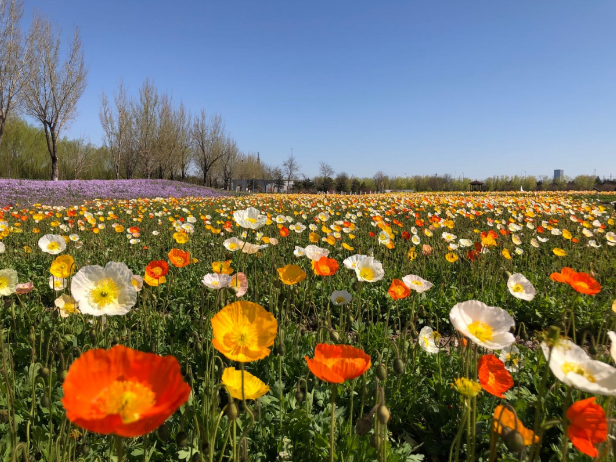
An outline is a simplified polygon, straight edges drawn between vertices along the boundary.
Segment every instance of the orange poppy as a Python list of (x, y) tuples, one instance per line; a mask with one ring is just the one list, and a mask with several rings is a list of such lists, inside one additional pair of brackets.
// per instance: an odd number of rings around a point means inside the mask
[(117, 345), (108, 350), (93, 349), (86, 352), (73, 362), (63, 383), (64, 398), (62, 400), (68, 419), (75, 424), (89, 431), (104, 434), (114, 434), (125, 437), (133, 437), (146, 434), (158, 428), (171, 415), (188, 400), (191, 388), (183, 379), (178, 361), (172, 356), (162, 357), (152, 353), (146, 353)]
[(593, 278), (589, 274), (582, 272), (577, 272), (571, 268), (565, 266), (560, 273), (551, 273), (550, 278), (555, 281), (568, 284), (577, 292), (589, 295), (595, 295), (601, 292), (601, 285)]
[(151, 261), (146, 267), (145, 272), (146, 270), (146, 275), (152, 279), (157, 280), (167, 275), (169, 267), (166, 261), (162, 260), (155, 261)]
[(504, 406), (500, 405), (495, 408), (493, 416), (493, 429), (499, 434), (503, 435), (505, 428), (515, 430), (521, 434), (524, 440), (524, 445), (530, 445), (539, 441), (539, 437), (535, 436), (533, 431), (525, 428), (520, 420), (516, 418), (516, 415)]
[(168, 254), (169, 261), (175, 266), (180, 268), (189, 265), (191, 261), (190, 254), (191, 253), (187, 252), (174, 248)]
[(314, 270), (315, 274), (322, 276), (331, 276), (335, 274), (338, 270), (339, 266), (338, 262), (334, 259), (329, 258), (323, 255), (319, 260), (314, 262)]
[(283, 226), (279, 229), (279, 233), (281, 237), (286, 237), (288, 236), (290, 232), (289, 229)]
[(331, 383), (342, 383), (346, 380), (350, 380), (358, 377), (365, 373), (371, 366), (371, 358), (363, 350), (347, 345), (317, 344), (313, 359), (304, 356), (309, 369), (315, 376), (324, 381)]
[(484, 390), (491, 394), (500, 398), (504, 398), (503, 393), (509, 390), (514, 384), (511, 374), (507, 371), (503, 362), (495, 356), (490, 354), (482, 356), (479, 360), (478, 367), (478, 375), (479, 381)]
[(298, 283), (306, 279), (306, 273), (297, 265), (288, 265), (277, 269), (280, 279), (284, 284), (289, 285), (293, 285)]
[(389, 289), (388, 288), (388, 293), (394, 300), (403, 299), (410, 295), (410, 288), (402, 281), (398, 279), (393, 279), (392, 283)]
[(574, 446), (583, 453), (591, 457), (597, 457), (599, 453), (595, 445), (606, 441), (607, 437), (607, 424), (606, 415), (603, 409), (599, 405), (595, 403), (595, 397), (591, 397), (577, 402), (570, 406), (567, 411), (566, 416), (570, 421), (567, 431), (568, 436)]

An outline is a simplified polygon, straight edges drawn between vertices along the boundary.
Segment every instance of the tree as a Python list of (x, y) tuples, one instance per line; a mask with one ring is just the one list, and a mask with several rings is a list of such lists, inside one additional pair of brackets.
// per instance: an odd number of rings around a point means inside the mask
[(21, 30), (19, 26), (23, 13), (23, 2), (19, 0), (0, 0), (0, 146), (3, 137), (8, 116), (18, 101), (21, 91), (26, 80), (26, 70), (30, 53), (28, 47), (23, 47)]
[(350, 190), (349, 178), (347, 174), (344, 172), (342, 172), (337, 175), (336, 180), (336, 190), (339, 192), (349, 192)]
[[(104, 133), (104, 145), (108, 148), (111, 158), (116, 179), (120, 178), (120, 171), (123, 161), (133, 165), (126, 157), (130, 155), (129, 149), (130, 145), (131, 128), (132, 122), (131, 118), (130, 103), (127, 97), (125, 86), (120, 80), (118, 90), (114, 95), (115, 114), (111, 108), (106, 94), (103, 92), (101, 96), (101, 107), (99, 111), (99, 117)], [(129, 167), (127, 174), (129, 178), (133, 175), (128, 175), (133, 169)]]
[(283, 170), (287, 177), (287, 193), (289, 190), (289, 186), (291, 179), (295, 177), (295, 176), (299, 171), (301, 167), (298, 163), (293, 154), (292, 154), (283, 162)]
[(223, 141), (224, 133), (224, 123), (220, 115), (214, 115), (210, 122), (207, 121), (205, 110), (202, 109), (199, 115), (195, 116), (192, 127), (191, 135), (195, 151), (195, 157), (196, 163), (203, 176), (203, 184), (206, 185), (209, 178), (208, 174), (217, 161), (222, 158), (224, 152), (221, 145)]
[(55, 34), (49, 21), (35, 15), (31, 28), (28, 41), (32, 47), (32, 54), (29, 63), (26, 82), (23, 88), (23, 100), (26, 113), (37, 120), (43, 125), (47, 146), (51, 160), (51, 180), (58, 181), (58, 142), (61, 131), (76, 115), (76, 104), (86, 88), (87, 70), (85, 66), (83, 53), (79, 30), (75, 29), (73, 38), (68, 48), (68, 56), (64, 62), (60, 62), (60, 36)]
[(134, 127), (133, 134), (134, 142), (139, 158), (139, 162), (143, 175), (150, 180), (155, 167), (155, 148), (158, 125), (158, 117), (159, 97), (158, 92), (154, 84), (150, 79), (146, 79), (139, 91), (139, 100), (131, 104)]
[(177, 130), (178, 152), (177, 157), (180, 176), (183, 182), (188, 174), (188, 170), (192, 162), (192, 157), (190, 131), (190, 123), (192, 118), (190, 114), (186, 112), (183, 103), (180, 103), (180, 108), (174, 112), (174, 122)]
[(275, 167), (273, 170), (272, 175), (275, 182), (274, 184), (277, 189), (277, 192), (281, 192), (284, 187), (284, 175), (282, 169), (279, 167)]
[(351, 182), (351, 192), (356, 193), (360, 192), (361, 190), (361, 184), (358, 178), (354, 177), (353, 178)]
[(377, 192), (381, 192), (384, 191), (387, 185), (389, 180), (387, 176), (381, 171), (378, 171), (373, 177), (374, 186)]
[(335, 172), (333, 168), (328, 164), (327, 163), (322, 161), (321, 163), (320, 161), (320, 168), (319, 166), (321, 176), (324, 177), (328, 177), (332, 178), (334, 176)]

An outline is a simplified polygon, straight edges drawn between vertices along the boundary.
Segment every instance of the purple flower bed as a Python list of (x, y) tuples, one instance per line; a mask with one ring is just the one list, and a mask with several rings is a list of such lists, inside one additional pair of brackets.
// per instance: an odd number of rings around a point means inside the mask
[(168, 197), (180, 198), (189, 197), (214, 197), (222, 194), (219, 192), (202, 186), (167, 180), (148, 180), (144, 179), (126, 180), (73, 180), (57, 181), (0, 179), (0, 207), (11, 205), (29, 206), (36, 203), (47, 205), (79, 205), (85, 201), (96, 199), (126, 199)]

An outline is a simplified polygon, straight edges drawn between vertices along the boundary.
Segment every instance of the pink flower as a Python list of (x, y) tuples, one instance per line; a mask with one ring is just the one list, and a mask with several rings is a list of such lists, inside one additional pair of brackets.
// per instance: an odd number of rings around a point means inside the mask
[(34, 286), (32, 282), (28, 282), (26, 283), (18, 284), (16, 287), (16, 291), (15, 289), (16, 294), (20, 295), (27, 294), (33, 290)]

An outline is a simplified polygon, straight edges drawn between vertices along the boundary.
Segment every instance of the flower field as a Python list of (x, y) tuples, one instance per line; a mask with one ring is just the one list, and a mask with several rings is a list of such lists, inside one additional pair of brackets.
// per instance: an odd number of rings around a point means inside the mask
[(542, 193), (464, 194), (427, 193), (353, 196), (260, 195), (237, 197), (102, 199), (77, 205), (43, 206), (21, 197), (19, 205), (0, 208), (0, 461), (345, 461), (560, 461), (614, 460), (616, 367), (616, 212), (589, 194)]

